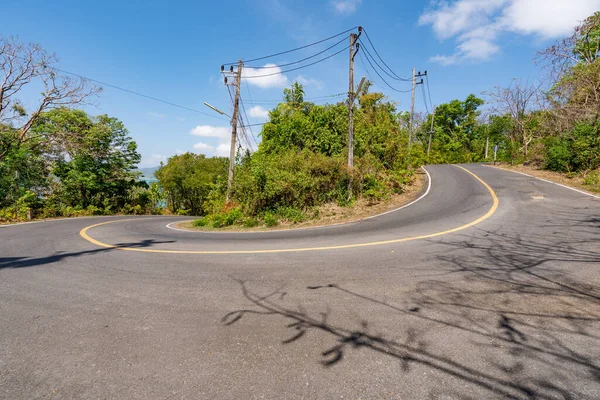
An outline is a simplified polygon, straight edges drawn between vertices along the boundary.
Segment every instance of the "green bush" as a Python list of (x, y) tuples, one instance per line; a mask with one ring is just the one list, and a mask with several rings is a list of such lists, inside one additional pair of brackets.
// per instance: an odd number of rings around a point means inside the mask
[(93, 205), (89, 205), (86, 209), (87, 214), (90, 215), (103, 215), (105, 214), (104, 210), (97, 207)]
[(592, 171), (585, 176), (583, 181), (583, 185), (594, 186), (600, 185), (600, 171)]
[(244, 227), (248, 228), (252, 228), (257, 226), (259, 225), (259, 221), (256, 218), (252, 217), (248, 217), (243, 220), (243, 223)]
[(600, 164), (600, 124), (593, 125), (588, 123), (579, 123), (572, 129), (564, 133), (560, 136), (551, 138), (546, 141), (546, 147), (545, 168), (556, 171), (563, 172), (573, 172), (596, 169)]
[(205, 224), (214, 228), (219, 228), (223, 227), (230, 226), (242, 223), (244, 216), (242, 211), (238, 208), (234, 208), (228, 211), (206, 215), (202, 220), (205, 221)]
[(192, 221), (192, 226), (197, 227), (204, 227), (208, 225), (208, 222), (206, 218), (199, 218)]
[(263, 216), (263, 220), (264, 222), (267, 227), (273, 227), (278, 225), (278, 220), (275, 214), (274, 214), (270, 212), (266, 212)]
[(306, 220), (306, 215), (300, 210), (295, 208), (289, 207), (283, 207), (278, 210), (278, 214), (280, 215), (282, 219), (286, 220), (295, 224), (302, 222)]

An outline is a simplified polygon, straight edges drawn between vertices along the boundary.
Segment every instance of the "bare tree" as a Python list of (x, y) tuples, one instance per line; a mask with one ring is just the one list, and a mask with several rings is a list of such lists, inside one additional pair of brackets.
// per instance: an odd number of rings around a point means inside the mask
[(582, 120), (598, 121), (600, 115), (600, 12), (596, 12), (575, 28), (573, 35), (558, 42), (538, 54), (537, 60), (538, 64), (545, 65), (550, 73), (550, 80), (553, 84), (548, 93), (554, 107), (553, 113), (559, 130), (569, 129), (574, 122)]
[[(0, 161), (4, 158), (12, 147), (20, 147), (32, 139), (31, 130), (41, 114), (54, 108), (69, 107), (84, 103), (86, 99), (98, 93), (100, 89), (90, 84), (83, 79), (60, 75), (53, 66), (58, 62), (54, 55), (50, 55), (37, 44), (23, 44), (16, 38), (0, 38), (0, 132), (2, 136), (0, 143)], [(33, 107), (26, 107), (18, 97), (25, 87), (30, 84), (43, 86), (43, 91)]]
[(493, 113), (500, 115), (509, 115), (513, 122), (513, 129), (509, 134), (511, 142), (516, 142), (520, 143), (523, 149), (523, 153), (526, 157), (528, 150), (528, 146), (534, 138), (534, 130), (530, 129), (531, 122), (534, 117), (532, 112), (542, 108), (542, 98), (540, 95), (540, 86), (533, 85), (526, 82), (524, 83), (519, 80), (514, 79), (509, 86), (504, 88), (496, 86), (493, 91), (485, 93), (492, 108)]
[(573, 35), (557, 42), (548, 48), (538, 53), (536, 61), (539, 64), (545, 64), (551, 67), (551, 71), (555, 73), (555, 79), (559, 79), (564, 74), (570, 71), (572, 67), (581, 63), (588, 65), (592, 64), (600, 56), (600, 12), (597, 12), (588, 18), (575, 28)]

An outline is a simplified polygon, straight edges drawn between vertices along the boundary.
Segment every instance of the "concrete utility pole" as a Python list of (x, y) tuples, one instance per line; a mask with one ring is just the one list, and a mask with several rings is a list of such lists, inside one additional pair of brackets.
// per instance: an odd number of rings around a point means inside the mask
[(488, 157), (489, 136), (489, 134), (487, 134), (486, 137), (486, 141), (485, 156), (486, 161)]
[(237, 125), (239, 109), (240, 88), (241, 84), (242, 68), (242, 63), (241, 59), (238, 63), (238, 67), (236, 76), (236, 80), (235, 84), (236, 88), (234, 103), (234, 109), (231, 121), (232, 131), (231, 139), (230, 156), (229, 164), (228, 181), (226, 199), (226, 203), (229, 203), (231, 195), (232, 184), (234, 175), (234, 168), (236, 151), (237, 131)]
[[(359, 34), (351, 33), (350, 36), (349, 81), (348, 104), (349, 125), (348, 138), (348, 167), (351, 174), (354, 166), (353, 165), (354, 135), (354, 118), (353, 120), (354, 104), (356, 94), (354, 91), (354, 59), (359, 50), (359, 44), (357, 41), (362, 32), (362, 27), (358, 26)], [(352, 175), (350, 175), (348, 190), (349, 194), (349, 199), (352, 198), (353, 184)]]
[(408, 143), (409, 159), (410, 157), (410, 153), (413, 134), (414, 116), (415, 91), (417, 85), (425, 83), (422, 78), (420, 82), (417, 82), (417, 78), (427, 76), (427, 70), (422, 75), (420, 71), (417, 75), (414, 67), (412, 70), (412, 80), (411, 103), (411, 107), (409, 125), (409, 138)]
[(434, 131), (434, 121), (436, 109), (435, 105), (433, 105), (433, 110), (431, 123), (431, 127), (430, 132), (428, 146), (427, 151), (427, 155), (429, 158), (432, 140), (432, 136)]

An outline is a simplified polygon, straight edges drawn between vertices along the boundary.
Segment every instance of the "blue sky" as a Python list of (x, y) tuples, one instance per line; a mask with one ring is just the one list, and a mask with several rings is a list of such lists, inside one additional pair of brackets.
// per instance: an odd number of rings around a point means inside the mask
[[(59, 68), (204, 112), (214, 117), (177, 108), (107, 87), (87, 110), (92, 114), (106, 113), (122, 120), (138, 144), (143, 157), (142, 166), (153, 166), (175, 154), (189, 151), (227, 155), (229, 122), (202, 105), (206, 101), (227, 112), (231, 111), (231, 103), (219, 71), (221, 64), (242, 59), (249, 59), (304, 45), (360, 25), (364, 26), (380, 54), (398, 75), (408, 77), (412, 67), (429, 72), (432, 103), (438, 104), (473, 93), (479, 95), (497, 85), (507, 85), (513, 77), (536, 81), (542, 72), (534, 64), (535, 53), (559, 38), (568, 35), (578, 22), (600, 8), (600, 0), (469, 0), (439, 1), (375, 0), (260, 0), (234, 0), (226, 2), (187, 1), (114, 1), (90, 2), (57, 0), (47, 1), (8, 2), (2, 6), (3, 16), (0, 34), (7, 36), (18, 35), (22, 41), (38, 43), (60, 58)], [(266, 110), (274, 105), (266, 102), (281, 99), (283, 87), (297, 80), (305, 84), (306, 98), (318, 97), (347, 92), (348, 54), (344, 53), (311, 67), (266, 78), (246, 79), (241, 93), (252, 124), (264, 122)], [(363, 57), (356, 57), (356, 82), (364, 75), (370, 74), (378, 90), (383, 92), (402, 109), (410, 108), (410, 94), (391, 91), (374, 73)], [(290, 62), (309, 56), (333, 44), (335, 39), (322, 45), (258, 62), (252, 65)], [(426, 111), (422, 96), (417, 90), (416, 111)], [(386, 79), (393, 86), (402, 90), (410, 89), (410, 84)]]

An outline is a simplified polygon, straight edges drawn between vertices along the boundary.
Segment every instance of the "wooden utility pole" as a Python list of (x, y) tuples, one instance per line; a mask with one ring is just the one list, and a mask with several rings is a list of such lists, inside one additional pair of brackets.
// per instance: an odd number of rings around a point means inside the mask
[(348, 167), (350, 175), (348, 190), (349, 194), (348, 196), (350, 200), (352, 198), (353, 186), (352, 171), (353, 173), (353, 159), (354, 157), (353, 153), (354, 147), (354, 121), (353, 117), (354, 107), (354, 103), (356, 95), (354, 91), (354, 59), (359, 49), (359, 45), (357, 42), (358, 38), (362, 32), (362, 27), (359, 27), (359, 34), (351, 33), (350, 35), (349, 80), (348, 105), (348, 114), (349, 118), (348, 133)]
[(231, 195), (232, 183), (233, 183), (235, 159), (236, 152), (237, 130), (237, 125), (239, 109), (240, 88), (241, 84), (242, 68), (242, 62), (241, 59), (238, 63), (238, 67), (237, 71), (235, 84), (236, 88), (234, 103), (234, 109), (231, 121), (232, 131), (231, 138), (230, 157), (229, 164), (228, 181), (226, 199), (226, 203), (229, 203)]
[(434, 121), (436, 109), (435, 105), (433, 105), (433, 110), (431, 123), (431, 127), (430, 131), (427, 153), (428, 158), (430, 154), (430, 150), (432, 141), (432, 137), (434, 129)]
[(412, 80), (411, 103), (411, 107), (409, 123), (409, 130), (408, 149), (409, 157), (410, 157), (412, 137), (413, 130), (414, 112), (415, 93), (416, 83), (416, 70), (414, 67), (412, 70)]

